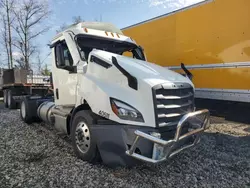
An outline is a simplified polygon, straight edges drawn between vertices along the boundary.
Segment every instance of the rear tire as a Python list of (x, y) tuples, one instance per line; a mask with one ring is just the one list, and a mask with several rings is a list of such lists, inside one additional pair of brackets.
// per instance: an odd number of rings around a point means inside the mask
[(101, 161), (101, 159), (100, 154), (98, 150), (96, 141), (94, 137), (93, 138), (92, 126), (94, 122), (94, 118), (91, 115), (91, 111), (89, 110), (85, 110), (77, 112), (73, 118), (71, 130), (71, 138), (74, 151), (78, 158), (83, 159), (81, 160), (87, 161), (91, 163), (96, 163)]
[(8, 90), (7, 99), (7, 104), (9, 109), (15, 109), (16, 107), (16, 102), (13, 98), (13, 95), (11, 90)]
[(8, 107), (7, 99), (8, 97), (8, 90), (4, 90), (3, 95), (4, 93), (4, 104), (7, 109)]
[(30, 124), (34, 122), (34, 118), (32, 114), (33, 114), (33, 109), (30, 103), (26, 97), (21, 103), (20, 108), (20, 116), (23, 121), (28, 124)]

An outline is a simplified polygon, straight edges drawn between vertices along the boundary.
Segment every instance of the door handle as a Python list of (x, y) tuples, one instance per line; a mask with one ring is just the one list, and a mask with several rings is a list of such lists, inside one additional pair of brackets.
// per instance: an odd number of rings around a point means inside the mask
[(56, 90), (56, 99), (59, 99), (59, 91), (57, 87)]

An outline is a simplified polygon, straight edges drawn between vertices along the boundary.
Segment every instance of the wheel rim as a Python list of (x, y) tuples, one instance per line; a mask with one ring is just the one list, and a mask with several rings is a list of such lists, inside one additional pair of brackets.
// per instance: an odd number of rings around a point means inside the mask
[(75, 135), (75, 139), (77, 147), (82, 153), (86, 153), (89, 149), (90, 145), (90, 134), (89, 129), (86, 123), (85, 122), (82, 122), (78, 123), (78, 124), (76, 128)]
[(26, 115), (25, 103), (23, 101), (21, 104), (21, 108), (20, 111), (21, 109), (21, 114), (24, 119)]

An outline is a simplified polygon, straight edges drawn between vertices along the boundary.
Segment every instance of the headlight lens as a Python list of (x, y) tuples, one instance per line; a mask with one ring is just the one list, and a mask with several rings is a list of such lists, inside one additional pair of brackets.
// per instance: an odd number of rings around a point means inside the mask
[(112, 110), (120, 119), (134, 121), (140, 122), (144, 122), (144, 120), (142, 114), (137, 110), (131, 106), (119, 100), (111, 98), (110, 100), (111, 102), (111, 106)]

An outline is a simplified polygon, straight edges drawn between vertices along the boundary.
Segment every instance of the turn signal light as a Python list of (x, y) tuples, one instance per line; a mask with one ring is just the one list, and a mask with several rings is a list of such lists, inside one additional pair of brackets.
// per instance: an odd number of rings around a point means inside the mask
[(87, 34), (88, 33), (88, 29), (86, 28), (84, 28), (84, 30)]
[(111, 106), (112, 110), (117, 116), (119, 113), (119, 112), (117, 107), (112, 101)]

